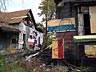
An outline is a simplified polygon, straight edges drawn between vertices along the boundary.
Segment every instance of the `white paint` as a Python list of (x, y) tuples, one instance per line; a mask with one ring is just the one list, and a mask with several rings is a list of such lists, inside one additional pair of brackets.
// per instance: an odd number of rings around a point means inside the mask
[(84, 35), (84, 25), (83, 14), (78, 14), (78, 35)]
[(38, 31), (37, 30), (37, 36), (36, 38), (37, 42), (37, 46), (38, 44), (38, 39), (40, 36), (40, 43), (42, 46), (43, 40), (43, 33), (42, 33)]

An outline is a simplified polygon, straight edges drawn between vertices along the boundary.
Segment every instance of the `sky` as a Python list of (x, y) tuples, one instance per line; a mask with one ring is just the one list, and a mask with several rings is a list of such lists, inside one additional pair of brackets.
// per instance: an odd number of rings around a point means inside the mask
[[(40, 22), (42, 19), (42, 17), (40, 17), (39, 18), (38, 13), (40, 13), (40, 9), (39, 11), (38, 7), (40, 4), (42, 0), (7, 0), (6, 4), (6, 10), (9, 12), (21, 10), (27, 9), (31, 9), (36, 22)], [(5, 0), (5, 1), (6, 1), (6, 0)]]

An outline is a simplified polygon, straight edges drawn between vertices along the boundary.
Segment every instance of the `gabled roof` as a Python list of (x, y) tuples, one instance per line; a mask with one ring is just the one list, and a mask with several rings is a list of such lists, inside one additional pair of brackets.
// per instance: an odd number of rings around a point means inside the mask
[[(33, 15), (31, 9), (25, 9), (27, 10), (22, 10), (18, 11), (5, 13), (6, 12), (0, 12), (0, 22), (5, 23), (5, 21), (9, 24), (18, 24), (24, 20), (24, 19), (28, 17), (28, 13), (30, 13), (33, 23), (35, 24), (35, 20)], [(37, 25), (34, 25), (36, 29), (37, 29), (36, 26)]]
[(27, 17), (27, 15), (30, 10), (31, 9), (26, 9), (28, 10), (23, 10), (11, 12), (7, 13), (8, 18), (10, 19), (9, 22), (10, 24), (19, 23), (22, 21), (23, 21), (23, 19)]
[(7, 14), (9, 18), (18, 17), (22, 16), (26, 16), (31, 9), (28, 9), (24, 10), (16, 11), (12, 12), (8, 12)]
[(34, 23), (35, 23), (35, 22), (31, 9), (25, 9), (27, 10), (23, 10), (11, 12), (6, 13), (4, 12), (0, 12), (0, 20), (4, 21), (6, 18), (6, 22), (7, 20), (9, 24), (11, 23), (12, 24), (13, 23), (17, 23), (21, 22), (24, 18), (26, 18), (28, 13), (30, 12)]
[(15, 19), (11, 19), (9, 23), (11, 24), (11, 25), (15, 23), (19, 23), (23, 21), (23, 19), (22, 18), (19, 18)]

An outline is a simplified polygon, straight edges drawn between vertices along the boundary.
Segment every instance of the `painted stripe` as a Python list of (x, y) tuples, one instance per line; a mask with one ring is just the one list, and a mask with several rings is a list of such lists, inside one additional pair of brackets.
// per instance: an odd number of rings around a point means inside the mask
[(63, 47), (63, 39), (58, 39), (58, 58), (60, 59), (64, 58), (64, 54)]
[(69, 30), (74, 30), (74, 25), (73, 24), (69, 25), (71, 24), (67, 25), (63, 25), (59, 26), (49, 26), (48, 28), (48, 32), (56, 31), (60, 31)]

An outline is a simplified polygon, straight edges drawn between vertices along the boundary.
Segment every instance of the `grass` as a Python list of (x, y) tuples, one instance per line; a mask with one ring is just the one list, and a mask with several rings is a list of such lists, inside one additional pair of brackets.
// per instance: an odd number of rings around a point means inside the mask
[[(44, 64), (37, 58), (32, 58), (31, 61), (27, 61), (23, 58), (18, 58), (15, 60), (14, 58), (14, 61), (10, 63), (7, 59), (8, 58), (4, 55), (0, 55), (0, 72), (67, 72), (69, 68), (65, 66), (56, 65), (58, 66), (51, 65), (50, 67), (49, 67)], [(70, 66), (70, 69), (75, 71), (72, 71), (75, 72), (78, 70), (80, 70), (80, 72), (86, 72), (87, 71), (94, 72), (94, 69), (96, 72), (95, 68), (96, 69), (95, 65), (93, 68), (93, 66), (91, 67), (92, 66), (84, 67), (82, 66), (78, 67), (74, 67)]]

